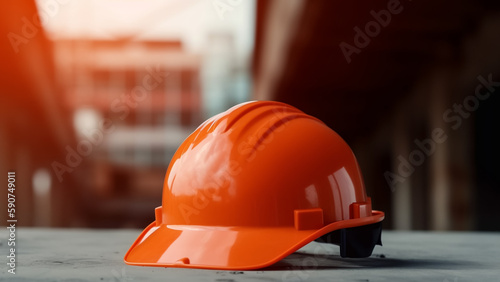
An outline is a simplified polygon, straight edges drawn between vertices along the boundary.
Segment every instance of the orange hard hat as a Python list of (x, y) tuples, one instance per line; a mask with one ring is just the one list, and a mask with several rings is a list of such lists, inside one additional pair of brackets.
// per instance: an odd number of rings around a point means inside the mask
[(370, 198), (366, 194), (360, 170), (352, 150), (341, 137), (319, 120), (283, 103), (267, 101), (255, 101), (238, 105), (207, 120), (185, 140), (174, 155), (168, 168), (164, 182), (162, 206), (155, 209), (156, 220), (148, 226), (131, 246), (124, 259), (130, 265), (220, 269), (254, 269), (270, 266), (313, 240), (321, 240), (339, 245), (342, 257), (365, 257), (371, 255), (375, 244), (380, 244), (381, 222), (384, 218), (384, 212), (372, 210)]

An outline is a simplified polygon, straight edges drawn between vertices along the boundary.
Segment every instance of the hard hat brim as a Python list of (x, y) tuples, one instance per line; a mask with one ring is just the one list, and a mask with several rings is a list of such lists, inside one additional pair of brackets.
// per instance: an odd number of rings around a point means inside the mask
[(384, 219), (384, 213), (379, 211), (373, 211), (371, 216), (335, 222), (316, 230), (297, 230), (293, 227), (225, 227), (178, 225), (167, 225), (163, 224), (159, 226), (154, 222), (147, 227), (136, 240), (126, 254), (124, 258), (125, 263), (131, 265), (169, 267), (196, 268), (230, 270), (244, 270), (264, 268), (277, 262), (319, 237), (335, 230), (365, 225), (379, 222)]

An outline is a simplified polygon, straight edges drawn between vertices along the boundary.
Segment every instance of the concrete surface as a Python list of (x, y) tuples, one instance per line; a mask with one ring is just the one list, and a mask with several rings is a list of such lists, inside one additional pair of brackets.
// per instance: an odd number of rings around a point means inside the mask
[(177, 281), (216, 281), (221, 282), (244, 281), (442, 281), (452, 282), (473, 281), (500, 281), (500, 233), (437, 233), (415, 232), (383, 232), (383, 247), (377, 246), (372, 257), (364, 259), (343, 259), (338, 256), (338, 246), (313, 243), (269, 268), (256, 271), (225, 271), (127, 266), (123, 261), (123, 256), (141, 230), (103, 230), (19, 228), (17, 232), (16, 275), (9, 274), (7, 263), (8, 247), (6, 243), (8, 232), (1, 231), (0, 254), (2, 258), (0, 281)]

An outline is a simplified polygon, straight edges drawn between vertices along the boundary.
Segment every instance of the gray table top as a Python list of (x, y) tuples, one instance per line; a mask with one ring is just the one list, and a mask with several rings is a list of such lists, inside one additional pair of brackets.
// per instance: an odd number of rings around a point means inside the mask
[(466, 281), (500, 281), (500, 233), (426, 232), (398, 232), (384, 231), (382, 238), (384, 246), (377, 246), (369, 259), (345, 259), (338, 257), (339, 250), (337, 246), (312, 243), (276, 264), (266, 269), (254, 271), (227, 271), (129, 266), (122, 261), (124, 255), (141, 230), (108, 230), (19, 228), (17, 232), (16, 275), (8, 273), (7, 259), (8, 251), (7, 240), (8, 232), (1, 231), (0, 254), (4, 261), (1, 265), (0, 281), (217, 281), (221, 282), (240, 281), (421, 281), (461, 282)]

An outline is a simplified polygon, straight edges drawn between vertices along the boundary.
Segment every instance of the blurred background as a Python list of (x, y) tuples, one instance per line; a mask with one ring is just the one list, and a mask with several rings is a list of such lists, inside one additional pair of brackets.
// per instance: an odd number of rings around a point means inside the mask
[[(113, 228), (130, 227), (142, 228), (154, 220), (154, 208), (161, 205), (162, 184), (166, 169), (177, 147), (205, 119), (234, 105), (249, 100), (274, 100), (286, 102), (324, 121), (350, 144), (360, 163), (368, 193), (372, 198), (375, 208), (386, 212), (384, 228), (402, 230), (500, 230), (499, 134), (500, 86), (500, 2), (489, 0), (428, 1), (232, 0), (87, 0), (4, 1), (0, 14), (1, 51), (0, 154), (0, 172), (16, 171), (16, 203), (18, 224), (22, 226)], [(0, 225), (7, 221), (6, 203), (1, 202)], [(7, 198), (7, 187), (0, 189), (0, 198)]]

